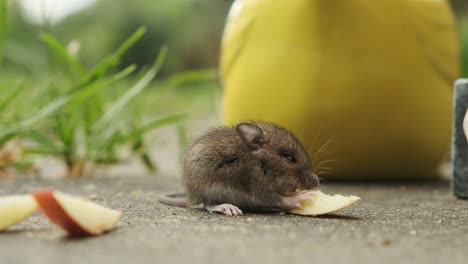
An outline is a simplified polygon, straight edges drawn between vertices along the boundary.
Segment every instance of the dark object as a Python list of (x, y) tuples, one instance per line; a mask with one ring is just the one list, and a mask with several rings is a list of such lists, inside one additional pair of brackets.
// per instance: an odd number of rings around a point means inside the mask
[(311, 190), (319, 185), (318, 177), (313, 173), (310, 159), (302, 143), (287, 130), (271, 123), (254, 122), (250, 123), (238, 123), (235, 127), (219, 127), (211, 130), (196, 140), (187, 150), (182, 161), (184, 186), (187, 197), (185, 203), (176, 195), (162, 196), (159, 202), (176, 206), (185, 206), (203, 204), (208, 211), (221, 213), (231, 216), (243, 215), (241, 210), (263, 210), (267, 209), (290, 210), (300, 206), (300, 202), (307, 198)]
[(453, 178), (452, 183), (453, 192), (457, 197), (467, 199), (468, 197), (468, 146), (467, 137), (464, 132), (463, 125), (464, 120), (468, 107), (468, 79), (460, 79), (455, 82), (454, 103), (454, 114), (452, 144), (452, 174)]

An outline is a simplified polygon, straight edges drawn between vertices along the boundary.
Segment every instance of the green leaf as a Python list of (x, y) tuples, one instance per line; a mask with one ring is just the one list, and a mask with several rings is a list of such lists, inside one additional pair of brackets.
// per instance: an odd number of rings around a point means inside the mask
[(77, 59), (70, 54), (65, 46), (56, 38), (52, 35), (48, 33), (44, 32), (40, 33), (40, 38), (43, 42), (47, 44), (49, 48), (50, 49), (54, 52), (56, 56), (60, 58), (70, 67), (72, 71), (76, 76), (81, 77), (85, 71), (84, 67), (83, 67)]
[(13, 87), (16, 87), (23, 83), (24, 79), (20, 79), (18, 80), (13, 80), (5, 82), (1, 84), (0, 85), (0, 92), (4, 92), (2, 91), (10, 89)]
[(13, 92), (3, 98), (0, 98), (0, 111), (4, 111), (8, 104), (14, 101), (15, 98), (20, 94), (24, 87), (25, 86), (20, 86), (20, 84), (18, 81), (15, 85), (14, 90)]
[(50, 149), (43, 148), (37, 147), (39, 148), (27, 147), (23, 147), (22, 152), (23, 155), (42, 155), (53, 156), (57, 156), (62, 154), (62, 152), (57, 152)]
[(146, 168), (152, 172), (153, 172), (157, 171), (157, 167), (155, 163), (152, 161), (146, 148), (143, 140), (140, 136), (135, 142), (132, 147), (133, 152), (137, 154), (139, 157), (141, 161), (145, 166)]
[(7, 14), (7, 0), (0, 0), (0, 64), (1, 64), (3, 56), (3, 43), (5, 36), (6, 32)]
[(13, 133), (17, 133), (21, 132), (26, 129), (33, 126), (45, 118), (70, 101), (73, 97), (69, 95), (57, 99), (48, 104), (39, 110), (37, 114), (27, 119), (23, 120), (19, 122), (13, 126), (0, 130), (0, 137), (1, 137), (7, 134)]
[(157, 171), (157, 167), (156, 165), (151, 159), (147, 151), (144, 151), (140, 156), (141, 161), (142, 161), (146, 168), (152, 172), (153, 172)]
[(28, 138), (38, 144), (40, 148), (48, 152), (57, 153), (55, 154), (61, 153), (61, 149), (57, 146), (55, 142), (45, 135), (40, 131), (36, 130), (34, 130), (27, 134)]
[(73, 99), (71, 106), (73, 108), (78, 107), (78, 105), (82, 103), (91, 96), (95, 95), (99, 91), (104, 88), (107, 87), (113, 83), (120, 80), (124, 78), (130, 74), (136, 69), (136, 65), (131, 65), (114, 75), (110, 77), (100, 79), (87, 85), (78, 87), (75, 91), (76, 95)]
[(140, 138), (142, 135), (151, 130), (165, 126), (174, 124), (185, 121), (188, 115), (184, 114), (174, 114), (176, 115), (171, 115), (160, 119), (154, 120), (146, 124), (141, 127), (134, 129), (131, 133), (127, 135), (122, 137), (120, 140), (123, 144), (124, 143)]
[(193, 70), (187, 71), (170, 76), (169, 78), (164, 81), (164, 85), (171, 86), (179, 86), (187, 83), (194, 82), (207, 81), (211, 81), (216, 80), (217, 76), (217, 70), (211, 69), (203, 69), (201, 70)]
[(15, 161), (10, 164), (10, 166), (15, 168), (15, 169), (20, 171), (24, 174), (25, 173), (32, 168), (34, 164), (33, 163), (32, 161), (24, 160), (18, 160), (20, 161)]
[(74, 91), (71, 93), (60, 97), (54, 100), (50, 103), (40, 109), (38, 113), (29, 118), (25, 119), (10, 127), (0, 129), (0, 137), (12, 133), (18, 133), (22, 131), (32, 127), (58, 110), (68, 103), (72, 104), (73, 103), (72, 107), (76, 107), (85, 100), (100, 90), (121, 79), (128, 75), (135, 70), (135, 66), (132, 65), (111, 77), (101, 80), (95, 82), (90, 85), (86, 86)]
[[(81, 119), (83, 113), (82, 104), (91, 97), (96, 95), (100, 91), (105, 88), (110, 87), (113, 83), (118, 81), (132, 73), (136, 69), (136, 65), (132, 65), (118, 73), (110, 77), (100, 79), (82, 88), (76, 92), (78, 94), (71, 101), (67, 107), (68, 113), (65, 119), (61, 125), (63, 129), (63, 133), (61, 137), (69, 156), (75, 155), (76, 143), (75, 141), (79, 127), (78, 124)], [(84, 133), (85, 141), (87, 140), (88, 134)]]
[(128, 102), (142, 91), (153, 79), (159, 71), (167, 55), (167, 49), (166, 47), (161, 50), (159, 55), (152, 66), (143, 77), (115, 102), (105, 114), (97, 121), (93, 127), (97, 129), (101, 127), (106, 126), (108, 122), (112, 120), (125, 106)]
[(83, 79), (81, 83), (85, 84), (97, 78), (98, 78), (106, 73), (111, 69), (117, 66), (120, 62), (121, 58), (129, 48), (133, 46), (145, 33), (146, 31), (145, 27), (141, 27), (127, 39), (114, 53), (105, 58), (94, 67)]
[(18, 135), (14, 133), (9, 133), (11, 134), (5, 134), (2, 136), (0, 136), (0, 147), (2, 146), (10, 140), (16, 136)]
[(109, 125), (105, 130), (101, 131), (95, 135), (92, 156), (102, 156), (101, 152), (110, 151), (115, 148), (115, 146), (119, 144), (121, 141), (121, 135), (120, 126), (119, 122), (114, 122), (109, 124)]
[(106, 102), (106, 97), (105, 97), (100, 94), (97, 94), (91, 98), (84, 104), (83, 115), (85, 134), (91, 134), (94, 132), (92, 128), (96, 121), (97, 120), (102, 116)]

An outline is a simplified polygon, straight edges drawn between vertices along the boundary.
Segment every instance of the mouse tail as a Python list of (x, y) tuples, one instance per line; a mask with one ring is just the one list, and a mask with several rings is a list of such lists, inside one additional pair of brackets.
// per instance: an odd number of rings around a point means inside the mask
[(159, 202), (166, 205), (181, 207), (189, 207), (189, 203), (188, 202), (185, 194), (183, 193), (170, 193), (172, 194), (167, 194), (161, 195), (158, 199)]

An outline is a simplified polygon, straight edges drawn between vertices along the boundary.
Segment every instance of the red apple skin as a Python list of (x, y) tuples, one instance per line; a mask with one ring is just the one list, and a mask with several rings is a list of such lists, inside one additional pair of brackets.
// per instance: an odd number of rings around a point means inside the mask
[(91, 236), (95, 235), (86, 230), (78, 224), (75, 220), (71, 218), (57, 201), (54, 196), (52, 191), (41, 191), (35, 192), (33, 194), (39, 205), (40, 211), (48, 217), (50, 221), (60, 226), (69, 233), (70, 236), (77, 236), (75, 237), (84, 236)]

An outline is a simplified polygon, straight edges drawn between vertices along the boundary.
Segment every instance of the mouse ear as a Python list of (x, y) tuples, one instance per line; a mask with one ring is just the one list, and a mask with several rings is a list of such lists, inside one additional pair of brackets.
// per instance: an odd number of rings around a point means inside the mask
[(243, 122), (236, 125), (236, 131), (242, 140), (249, 148), (254, 150), (258, 149), (263, 146), (266, 142), (264, 135), (264, 134), (261, 128), (251, 123), (247, 123)]

